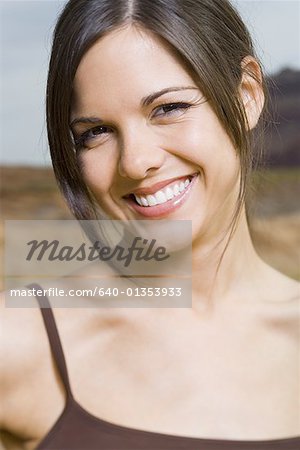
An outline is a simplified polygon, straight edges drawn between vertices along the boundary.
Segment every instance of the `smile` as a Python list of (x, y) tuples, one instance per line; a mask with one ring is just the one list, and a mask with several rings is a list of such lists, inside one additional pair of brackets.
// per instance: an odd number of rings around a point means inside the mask
[(170, 200), (180, 195), (180, 193), (184, 191), (190, 183), (190, 179), (186, 178), (184, 181), (176, 182), (169, 185), (163, 190), (159, 190), (151, 195), (140, 196), (133, 194), (137, 203), (141, 206), (148, 207), (152, 207), (161, 204), (165, 203)]
[(195, 174), (182, 177), (168, 183), (169, 184), (163, 183), (165, 186), (153, 192), (149, 193), (145, 190), (144, 195), (141, 189), (138, 193), (133, 193), (126, 197), (126, 201), (134, 210), (147, 217), (154, 217), (165, 216), (173, 211), (183, 204), (188, 197), (188, 195), (196, 179), (198, 174)]

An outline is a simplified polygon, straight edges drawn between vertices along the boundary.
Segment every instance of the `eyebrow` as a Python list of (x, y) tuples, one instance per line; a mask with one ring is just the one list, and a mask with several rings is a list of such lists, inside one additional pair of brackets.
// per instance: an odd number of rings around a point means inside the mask
[[(141, 103), (142, 107), (148, 106), (152, 103), (158, 98), (163, 95), (170, 92), (176, 92), (186, 90), (197, 90), (199, 89), (195, 86), (181, 86), (177, 87), (173, 87), (165, 88), (159, 91), (150, 94), (145, 97), (142, 98)], [(98, 124), (103, 123), (102, 119), (98, 117), (78, 117), (80, 118), (76, 118), (71, 122), (70, 127), (72, 127), (78, 123)]]
[(170, 92), (175, 92), (185, 90), (189, 90), (193, 89), (195, 90), (199, 89), (195, 86), (183, 86), (179, 87), (171, 87), (163, 89), (157, 92), (151, 94), (143, 98), (142, 98), (141, 102), (142, 106), (149, 106), (154, 100), (163, 95)]
[(103, 123), (103, 120), (97, 117), (80, 117), (76, 118), (71, 122), (70, 127), (72, 127), (78, 123), (81, 123), (86, 124), (84, 123), (91, 124), (98, 124)]

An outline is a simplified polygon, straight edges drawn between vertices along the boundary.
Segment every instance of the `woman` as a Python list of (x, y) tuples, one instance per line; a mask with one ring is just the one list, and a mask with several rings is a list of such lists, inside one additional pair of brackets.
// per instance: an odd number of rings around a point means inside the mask
[(39, 310), (5, 310), (5, 367), (3, 371), (3, 429), (17, 444), (7, 448), (132, 450), (137, 449), (295, 449), (299, 447), (299, 394), (298, 285), (259, 260), (250, 238), (245, 209), (245, 197), (252, 167), (258, 162), (250, 143), (251, 132), (256, 126), (264, 108), (265, 92), (263, 77), (244, 24), (227, 0), (120, 0), (112, 2), (101, 0), (70, 0), (60, 16), (55, 32), (48, 79), (47, 102), (48, 135), (55, 174), (72, 211), (77, 219), (94, 219), (99, 213), (121, 221), (162, 218), (192, 221), (193, 269), (193, 309), (42, 309), (44, 325)]

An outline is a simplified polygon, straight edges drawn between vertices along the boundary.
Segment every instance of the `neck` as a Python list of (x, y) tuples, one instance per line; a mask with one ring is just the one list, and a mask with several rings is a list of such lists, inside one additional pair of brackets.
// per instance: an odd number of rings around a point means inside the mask
[(255, 251), (251, 238), (246, 218), (244, 209), (239, 218), (234, 231), (230, 237), (230, 229), (227, 233), (221, 232), (213, 239), (211, 238), (205, 242), (196, 241), (193, 245), (193, 254), (192, 261), (193, 275), (192, 279), (193, 283), (193, 307), (205, 308), (210, 307), (225, 301), (232, 301), (238, 298), (244, 298), (249, 294), (252, 283), (262, 266), (262, 262)]

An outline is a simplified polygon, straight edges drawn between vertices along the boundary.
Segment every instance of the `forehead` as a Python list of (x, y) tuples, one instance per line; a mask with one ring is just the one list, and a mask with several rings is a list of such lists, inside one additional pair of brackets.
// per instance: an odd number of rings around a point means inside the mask
[(141, 97), (150, 92), (185, 83), (191, 84), (193, 80), (174, 53), (162, 39), (147, 31), (132, 25), (125, 28), (115, 30), (97, 41), (87, 52), (83, 57), (78, 67), (74, 81), (74, 89), (77, 102), (86, 101), (92, 101), (97, 91), (102, 97), (103, 102), (109, 96), (111, 101), (119, 96), (141, 95)]

